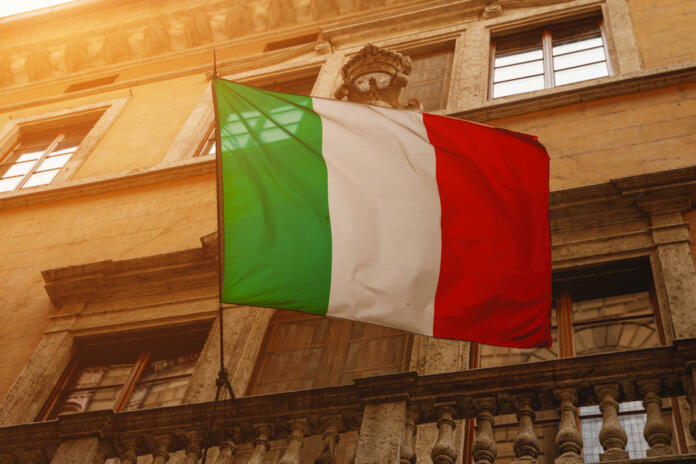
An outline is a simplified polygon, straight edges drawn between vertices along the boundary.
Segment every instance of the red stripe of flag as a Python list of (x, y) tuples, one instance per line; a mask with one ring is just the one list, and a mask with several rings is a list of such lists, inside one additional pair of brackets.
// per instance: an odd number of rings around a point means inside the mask
[(440, 273), (435, 299), (434, 336), (481, 341), (507, 346), (530, 347), (550, 346), (551, 266), (548, 200), (549, 159), (545, 149), (533, 137), (447, 117), (422, 114), (430, 141), (435, 147), (437, 180), (441, 204), (442, 251)]

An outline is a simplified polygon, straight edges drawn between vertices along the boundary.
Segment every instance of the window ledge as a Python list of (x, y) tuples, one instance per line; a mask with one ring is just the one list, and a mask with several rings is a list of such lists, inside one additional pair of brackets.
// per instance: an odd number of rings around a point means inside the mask
[(615, 96), (644, 91), (692, 82), (696, 80), (696, 62), (690, 62), (685, 65), (663, 67), (621, 76), (613, 76), (590, 80), (570, 85), (510, 96), (488, 101), (478, 107), (456, 111), (450, 111), (443, 113), (453, 117), (479, 122), (514, 116), (537, 111)]
[(17, 191), (5, 192), (0, 195), (0, 210), (26, 206), (121, 190), (182, 179), (202, 175), (215, 173), (215, 156), (208, 155), (165, 166), (159, 165), (153, 168), (133, 171), (125, 171), (103, 176), (72, 181), (68, 184), (56, 185), (51, 184)]

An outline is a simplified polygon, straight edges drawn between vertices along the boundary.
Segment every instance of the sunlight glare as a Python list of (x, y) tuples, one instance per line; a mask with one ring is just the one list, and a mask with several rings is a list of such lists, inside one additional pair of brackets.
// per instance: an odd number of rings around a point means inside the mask
[(0, 3), (0, 17), (4, 17), (38, 9), (57, 5), (67, 3), (74, 0), (2, 0)]

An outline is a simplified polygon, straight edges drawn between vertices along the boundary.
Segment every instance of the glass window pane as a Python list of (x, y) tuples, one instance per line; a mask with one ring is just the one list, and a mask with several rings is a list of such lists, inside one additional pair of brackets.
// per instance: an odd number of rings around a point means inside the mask
[(554, 57), (554, 70), (559, 70), (579, 66), (584, 64), (596, 62), (605, 60), (604, 47), (599, 47), (597, 48), (589, 49)]
[(39, 166), (37, 170), (39, 172), (62, 167), (70, 158), (73, 154), (63, 154), (65, 155), (53, 156), (48, 158), (43, 161)]
[(156, 360), (149, 363), (135, 387), (124, 410), (135, 410), (139, 409), (161, 407), (180, 404), (197, 361), (198, 353), (169, 359)]
[(75, 152), (77, 150), (78, 146), (73, 143), (70, 143), (66, 145), (62, 144), (59, 144), (53, 152), (51, 152), (50, 156), (53, 156), (65, 154), (71, 154)]
[[(627, 435), (628, 441), (625, 449), (629, 454), (630, 459), (634, 459), (645, 458), (648, 445), (643, 437), (643, 433), (647, 415), (643, 412), (636, 412), (629, 414), (623, 414), (619, 416), (619, 420)], [(586, 463), (600, 462), (599, 455), (604, 452), (599, 441), (599, 434), (602, 424), (602, 417), (582, 418), (588, 408), (580, 408), (581, 412), (581, 430), (583, 441), (583, 454)], [(628, 409), (637, 410), (632, 403), (636, 403), (640, 407), (639, 411), (644, 411), (641, 402), (620, 403), (620, 411), (624, 411)], [(598, 406), (596, 413), (593, 409), (593, 414), (598, 413)]]
[(497, 98), (509, 95), (517, 94), (537, 90), (544, 89), (544, 76), (536, 76), (532, 77), (526, 78), (494, 84), (493, 93), (493, 98)]
[(38, 173), (33, 174), (29, 179), (22, 187), (23, 188), (33, 187), (34, 186), (45, 185), (51, 182), (58, 172), (58, 170), (53, 170), (51, 171), (46, 171)]
[(528, 61), (539, 60), (543, 58), (543, 53), (541, 48), (536, 49), (527, 50), (501, 55), (497, 55), (494, 64), (495, 68), (524, 62)]
[(120, 364), (93, 366), (84, 368), (57, 410), (56, 415), (108, 409), (112, 408), (115, 400), (133, 367), (132, 364)]
[(603, 45), (602, 37), (597, 36), (597, 37), (577, 39), (556, 44), (553, 45), (553, 56), (591, 48), (599, 47)]
[(608, 70), (606, 62), (602, 62), (584, 66), (555, 72), (555, 82), (557, 86), (608, 76)]
[(543, 61), (540, 60), (534, 61), (495, 69), (494, 74), (494, 82), (506, 81), (512, 79), (536, 75), (543, 74)]
[(43, 152), (43, 150), (38, 150), (40, 151), (30, 151), (22, 154), (17, 158), (17, 162), (20, 162), (32, 160), (38, 160), (41, 156)]
[(22, 179), (22, 177), (13, 177), (15, 178), (0, 179), (0, 192), (5, 192), (14, 190), (18, 185)]
[(6, 170), (2, 176), (2, 178), (6, 178), (10, 177), (21, 176), (26, 174), (29, 172), (36, 162), (37, 161), (31, 161), (27, 162), (21, 163), (16, 163), (12, 165)]

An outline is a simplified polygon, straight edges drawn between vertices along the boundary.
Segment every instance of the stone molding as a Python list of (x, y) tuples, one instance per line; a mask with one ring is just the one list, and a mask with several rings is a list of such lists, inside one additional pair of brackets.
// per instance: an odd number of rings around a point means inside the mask
[[(532, 96), (524, 94), (490, 102), (476, 109), (449, 113), (450, 116), (479, 122), (588, 101), (614, 96), (660, 88), (696, 81), (696, 63), (685, 67), (671, 67), (655, 72), (643, 72), (638, 76), (626, 78), (607, 78), (601, 82), (588, 81), (577, 87), (573, 86), (566, 90), (552, 89), (547, 91), (534, 92)], [(163, 164), (143, 170), (122, 172), (100, 177), (70, 181), (70, 185), (58, 186), (51, 184), (26, 191), (14, 191), (0, 194), (0, 210), (114, 191), (186, 178), (215, 172), (215, 162), (213, 156), (203, 156), (169, 165)], [(668, 174), (656, 173), (622, 179), (623, 185), (627, 182), (643, 182), (645, 176), (650, 176), (653, 182), (661, 183), (665, 175), (669, 176), (672, 171), (664, 171)], [(579, 187), (589, 193), (604, 189), (605, 194), (618, 193), (608, 183), (597, 186)], [(573, 190), (551, 192), (552, 198), (566, 195)], [(171, 160), (180, 158), (179, 152), (169, 154)], [(626, 189), (634, 188), (626, 183)], [(578, 198), (584, 198), (582, 193)]]
[[(673, 345), (640, 350), (609, 353), (592, 356), (591, 362), (585, 357), (552, 360), (535, 364), (534, 371), (523, 365), (470, 370), (451, 373), (420, 376), (412, 372), (361, 379), (359, 384), (241, 398), (223, 403), (231, 427), (240, 432), (240, 442), (253, 442), (258, 437), (257, 424), (272, 424), (273, 440), (286, 438), (292, 432), (290, 424), (302, 421), (308, 435), (321, 435), (326, 430), (324, 418), (327, 414), (341, 421), (346, 432), (360, 429), (360, 413), (368, 406), (403, 403), (403, 385), (410, 385), (409, 405), (420, 410), (419, 424), (441, 420), (442, 405), (448, 405), (452, 420), (477, 417), (481, 397), (489, 399), (489, 406), (499, 414), (515, 414), (513, 396), (534, 389), (537, 410), (555, 409), (559, 405), (555, 394), (559, 388), (571, 389), (578, 394), (577, 406), (596, 404), (598, 399), (590, 386), (608, 384), (617, 385), (617, 401), (634, 401), (642, 399), (638, 386), (643, 381), (658, 378), (662, 380), (654, 392), (663, 398), (683, 395), (690, 386), (688, 372), (696, 356), (696, 338), (676, 340)], [(187, 448), (186, 432), (205, 429), (213, 408), (212, 402), (207, 402), (129, 412), (98, 411), (61, 416), (56, 420), (0, 428), (0, 455), (11, 455), (20, 462), (25, 449), (40, 450), (51, 456), (61, 442), (88, 437), (99, 437), (101, 441), (118, 450), (125, 439), (137, 437), (145, 453), (156, 451), (156, 437), (172, 437), (170, 452)], [(224, 439), (223, 433), (213, 433), (213, 445)], [(380, 398), (379, 403), (364, 403), (365, 397)], [(665, 462), (689, 462), (681, 456)]]
[(611, 97), (652, 90), (672, 86), (689, 83), (696, 81), (696, 63), (690, 62), (683, 65), (663, 67), (626, 75), (616, 75), (575, 84), (489, 100), (475, 108), (458, 110), (449, 113), (450, 116), (477, 122), (483, 122), (538, 111)]
[[(115, 297), (149, 295), (168, 292), (175, 285), (179, 288), (193, 288), (209, 286), (211, 282), (217, 281), (217, 233), (202, 238), (201, 248), (153, 256), (120, 261), (107, 261), (42, 271), (46, 290), (54, 305), (61, 306), (72, 303), (103, 301)], [(619, 179), (603, 184), (554, 192), (550, 196), (550, 222), (552, 233), (583, 230), (611, 224), (630, 223), (647, 217), (639, 205), (647, 199), (660, 199), (665, 202), (674, 201), (680, 206), (682, 213), (696, 204), (696, 167), (681, 169)], [(616, 240), (630, 240), (644, 249), (656, 246), (650, 238), (651, 229), (646, 225), (644, 230), (634, 231), (588, 239), (562, 242), (558, 240), (553, 244), (554, 255), (566, 247), (581, 247), (590, 243), (600, 242), (606, 245), (610, 238)], [(683, 223), (664, 226), (656, 226), (659, 230), (683, 227)], [(210, 173), (215, 168), (210, 160)], [(555, 261), (566, 256), (555, 256)], [(597, 255), (596, 250), (587, 256)]]

